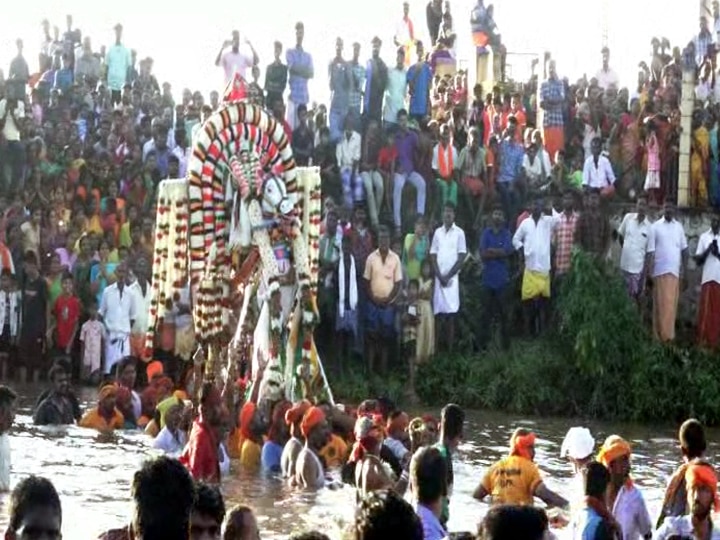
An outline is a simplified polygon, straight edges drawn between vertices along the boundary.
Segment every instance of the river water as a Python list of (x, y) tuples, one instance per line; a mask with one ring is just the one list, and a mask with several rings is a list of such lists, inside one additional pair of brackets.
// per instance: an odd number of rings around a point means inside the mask
[[(21, 398), (16, 423), (11, 437), (13, 482), (29, 474), (43, 475), (53, 481), (61, 496), (65, 518), (63, 527), (64, 537), (74, 540), (94, 538), (100, 531), (126, 524), (130, 514), (129, 493), (132, 476), (145, 458), (153, 454), (147, 438), (141, 433), (119, 432), (110, 438), (77, 427), (39, 428), (33, 426), (30, 416), (37, 390), (20, 391)], [(645, 496), (652, 518), (656, 518), (667, 479), (677, 465), (679, 454), (676, 441), (677, 426), (648, 426), (588, 423), (570, 419), (521, 418), (495, 413), (473, 411), (468, 413), (465, 442), (461, 446), (455, 461), (455, 486), (451, 504), (450, 531), (474, 531), (477, 523), (487, 510), (487, 505), (474, 501), (471, 496), (486, 467), (506, 453), (509, 436), (514, 428), (520, 426), (533, 428), (538, 436), (536, 460), (548, 485), (568, 497), (573, 493), (570, 466), (559, 457), (560, 444), (568, 428), (574, 425), (587, 425), (600, 443), (607, 435), (617, 433), (628, 439), (634, 448), (633, 477)], [(278, 479), (246, 475), (233, 465), (233, 470), (222, 486), (228, 508), (237, 503), (249, 504), (256, 510), (263, 538), (286, 538), (289, 533), (316, 528), (336, 537), (353, 516), (354, 492), (349, 487), (308, 494), (289, 489)], [(708, 457), (714, 461), (719, 445), (710, 442)], [(83, 389), (80, 394), (86, 405), (93, 394)], [(7, 516), (0, 514), (0, 531), (4, 531)], [(716, 433), (710, 431), (708, 440), (716, 440)], [(0, 507), (6, 508), (6, 498), (0, 498)], [(560, 531), (558, 535), (561, 539), (568, 534)]]

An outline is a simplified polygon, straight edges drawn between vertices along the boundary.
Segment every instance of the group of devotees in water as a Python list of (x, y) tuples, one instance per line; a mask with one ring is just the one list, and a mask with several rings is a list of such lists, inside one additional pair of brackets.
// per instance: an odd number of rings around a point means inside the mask
[[(386, 398), (368, 399), (355, 408), (323, 402), (282, 400), (258, 405), (257, 392), (233, 392), (243, 400), (228, 404), (227, 389), (205, 380), (192, 398), (165, 375), (160, 361), (144, 364), (129, 356), (119, 363), (115, 378), (99, 387), (96, 403), (82, 412), (65, 365), (57, 362), (49, 372), (50, 386), (39, 398), (32, 418), (37, 425), (73, 425), (96, 430), (106, 437), (117, 430), (142, 429), (152, 440), (152, 446), (166, 456), (153, 458), (134, 477), (131, 497), (140, 505), (143, 493), (154, 493), (150, 486), (166, 474), (185, 475), (195, 487), (192, 499), (198, 511), (189, 513), (188, 527), (180, 537), (149, 533), (151, 517), (105, 534), (103, 538), (143, 539), (258, 538), (257, 524), (249, 506), (230, 512), (212, 512), (208, 497), (221, 500), (220, 487), (223, 477), (240, 468), (282, 478), (298, 490), (356, 489), (359, 510), (367, 500), (381, 500), (370, 508), (386, 508), (391, 499), (409, 511), (417, 534), (402, 534), (386, 523), (383, 537), (355, 531), (355, 538), (404, 538), (436, 540), (458, 535), (447, 530), (453, 492), (453, 458), (461, 449), (467, 426), (463, 409), (458, 404), (446, 404), (438, 418), (428, 415), (412, 418)], [(678, 467), (669, 481), (659, 516), (651, 519), (641, 489), (632, 481), (632, 445), (619, 435), (611, 435), (599, 446), (587, 427), (571, 427), (560, 449), (574, 471), (570, 501), (549, 488), (535, 460), (537, 437), (530, 429), (517, 428), (510, 436), (508, 453), (485, 471), (472, 496), (491, 505), (476, 538), (539, 538), (563, 528), (578, 540), (621, 539), (720, 539), (720, 529), (713, 526), (712, 513), (720, 510), (715, 467), (705, 459), (706, 433), (700, 421), (689, 419), (679, 429)], [(19, 396), (10, 387), (0, 386), (0, 491), (10, 491), (6, 539), (61, 538), (61, 514), (57, 494), (51, 482), (38, 477), (14, 478), (10, 466), (10, 438)], [(522, 522), (520, 509), (537, 511), (544, 529), (539, 537)], [(138, 390), (138, 367), (146, 368), (147, 387)], [(398, 525), (402, 512), (396, 508), (389, 523)], [(159, 492), (167, 495), (171, 480), (164, 480)], [(548, 509), (532, 509), (539, 499)]]

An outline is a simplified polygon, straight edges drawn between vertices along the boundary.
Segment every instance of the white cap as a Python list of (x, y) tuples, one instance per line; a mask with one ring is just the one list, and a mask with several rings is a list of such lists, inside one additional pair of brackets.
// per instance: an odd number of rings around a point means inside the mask
[(573, 459), (579, 460), (588, 458), (594, 452), (595, 441), (589, 429), (582, 427), (573, 427), (567, 433), (561, 447), (561, 457), (569, 457)]

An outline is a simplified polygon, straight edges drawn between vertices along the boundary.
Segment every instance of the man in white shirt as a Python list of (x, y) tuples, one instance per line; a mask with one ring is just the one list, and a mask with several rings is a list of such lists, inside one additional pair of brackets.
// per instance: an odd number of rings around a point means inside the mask
[(720, 342), (720, 250), (717, 243), (720, 238), (720, 216), (716, 213), (712, 218), (710, 229), (701, 235), (698, 242), (695, 258), (698, 265), (703, 268), (701, 280), (702, 284), (699, 302), (698, 321), (698, 344), (715, 350)]
[(21, 133), (20, 129), (21, 123), (25, 116), (24, 101), (13, 98), (5, 98), (0, 101), (0, 124), (4, 119), (4, 125), (2, 129), (2, 135), (7, 143), (0, 150), (0, 161), (3, 165), (0, 169), (0, 177), (3, 177), (6, 193), (10, 187), (12, 191), (22, 191), (24, 187), (23, 176), (25, 157), (25, 148), (21, 141)]
[(681, 224), (674, 219), (676, 209), (673, 202), (666, 201), (664, 208), (664, 216), (653, 224), (647, 250), (653, 257), (651, 269), (651, 276), (653, 280), (653, 328), (656, 338), (663, 342), (672, 341), (675, 337), (675, 325), (680, 289), (680, 276), (682, 271), (685, 284), (688, 253), (688, 245), (686, 236)]
[(259, 58), (254, 48), (247, 38), (244, 42), (250, 49), (253, 56), (248, 56), (240, 50), (240, 34), (238, 30), (232, 31), (232, 39), (224, 42), (216, 58), (215, 65), (223, 67), (226, 87), (232, 81), (235, 73), (238, 73), (245, 80), (247, 69), (252, 67), (258, 64)]
[(601, 194), (606, 196), (614, 192), (614, 186), (616, 179), (612, 166), (608, 158), (602, 154), (602, 140), (598, 137), (592, 140), (591, 147), (591, 155), (586, 158), (583, 170), (583, 187), (587, 190), (600, 190)]
[(404, 49), (398, 48), (396, 55), (396, 64), (394, 68), (388, 70), (388, 79), (385, 91), (384, 108), (383, 119), (386, 126), (395, 126), (397, 123), (397, 115), (399, 111), (405, 108), (405, 102), (407, 94), (407, 71), (405, 68), (405, 56)]
[(651, 223), (647, 216), (647, 199), (644, 195), (637, 199), (636, 212), (625, 215), (618, 230), (618, 240), (622, 248), (620, 266), (626, 285), (628, 293), (632, 299), (639, 303), (645, 288), (645, 281), (647, 277), (647, 251), (650, 236), (652, 232)]
[(467, 253), (465, 234), (463, 230), (454, 223), (455, 215), (455, 206), (450, 202), (446, 202), (443, 211), (443, 225), (436, 230), (433, 236), (430, 251), (430, 257), (434, 268), (435, 280), (433, 300), (433, 310), (437, 321), (436, 326), (436, 336), (439, 343), (441, 334), (447, 338), (447, 349), (451, 352), (453, 347), (455, 331), (455, 319), (460, 307), (459, 273), (465, 260)]
[(106, 335), (105, 340), (106, 346), (105, 367), (105, 373), (110, 374), (113, 366), (124, 357), (130, 355), (130, 333), (136, 317), (137, 304), (135, 294), (126, 286), (127, 272), (126, 262), (120, 262), (115, 269), (116, 282), (104, 289), (101, 300), (99, 312), (104, 324)]
[(361, 156), (361, 149), (362, 143), (360, 134), (353, 130), (353, 123), (352, 116), (348, 114), (344, 121), (344, 131), (336, 147), (336, 158), (340, 174), (343, 192), (344, 202), (346, 207), (353, 208), (356, 201), (362, 201), (364, 198), (364, 185), (358, 173), (358, 168)]
[(601, 52), (602, 56), (602, 68), (596, 73), (595, 77), (598, 81), (598, 85), (603, 89), (607, 89), (611, 87), (619, 88), (619, 77), (609, 66), (609, 62), (610, 52), (608, 47), (603, 47)]
[(542, 332), (546, 323), (548, 301), (550, 297), (551, 243), (554, 232), (559, 222), (559, 216), (545, 214), (545, 205), (543, 199), (537, 199), (534, 204), (531, 216), (523, 221), (517, 229), (513, 238), (513, 246), (520, 253), (521, 265), (524, 269), (521, 292), (521, 299), (524, 305), (525, 321), (528, 333), (538, 334)]
[(147, 359), (145, 352), (145, 340), (148, 329), (148, 318), (152, 293), (151, 284), (149, 280), (151, 271), (149, 262), (146, 257), (140, 256), (135, 262), (134, 273), (136, 280), (128, 288), (135, 296), (136, 314), (131, 331), (131, 337), (130, 342), (132, 355), (142, 359)]

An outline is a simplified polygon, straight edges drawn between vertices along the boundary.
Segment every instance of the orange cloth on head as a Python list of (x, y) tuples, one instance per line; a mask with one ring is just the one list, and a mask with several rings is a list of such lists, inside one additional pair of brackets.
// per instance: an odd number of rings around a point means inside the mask
[(257, 409), (257, 407), (255, 403), (248, 401), (243, 406), (239, 414), (239, 421), (240, 439), (242, 442), (253, 439), (251, 428), (252, 421)]
[(685, 475), (685, 479), (688, 489), (692, 487), (706, 487), (712, 490), (714, 497), (714, 509), (716, 512), (720, 511), (720, 499), (717, 492), (717, 488), (718, 480), (717, 475), (711, 464), (699, 461), (688, 464)]
[(124, 428), (124, 417), (121, 412), (116, 409), (114, 410), (112, 418), (108, 420), (100, 414), (99, 409), (96, 407), (85, 413), (78, 424), (82, 428), (94, 429), (100, 432), (106, 432)]
[(109, 397), (117, 397), (118, 393), (118, 387), (112, 384), (110, 384), (102, 387), (99, 392), (98, 397), (99, 402)]
[(148, 383), (152, 381), (154, 377), (163, 375), (164, 373), (163, 365), (159, 360), (154, 360), (149, 362), (146, 369)]
[(295, 424), (301, 421), (303, 417), (308, 410), (312, 405), (308, 400), (303, 400), (291, 407), (285, 414), (285, 420), (286, 424), (291, 425)]
[(535, 434), (531, 432), (525, 435), (514, 435), (511, 441), (510, 456), (517, 456), (532, 460), (532, 456), (531, 449), (534, 445), (536, 440)]
[(323, 422), (326, 418), (325, 413), (318, 407), (312, 406), (307, 411), (303, 417), (300, 428), (303, 437), (307, 438), (312, 429)]
[(609, 468), (610, 464), (617, 459), (624, 456), (629, 456), (633, 453), (630, 446), (624, 439), (614, 434), (606, 439), (597, 456), (597, 461)]

